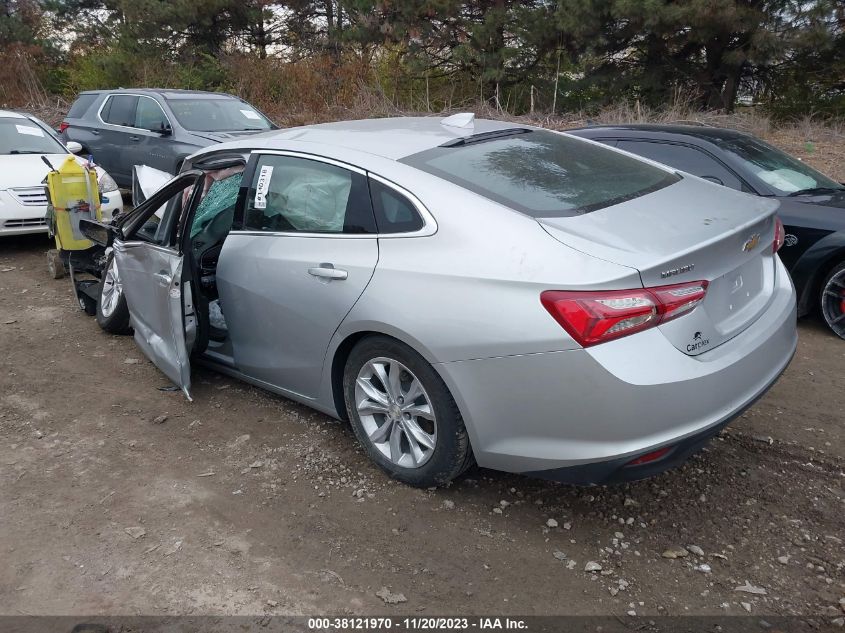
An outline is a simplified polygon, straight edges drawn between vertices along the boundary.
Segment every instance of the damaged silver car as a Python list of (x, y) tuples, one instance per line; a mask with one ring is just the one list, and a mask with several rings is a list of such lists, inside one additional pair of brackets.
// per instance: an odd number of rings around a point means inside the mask
[(446, 119), (410, 118), (342, 122), (278, 131), (208, 148), (189, 158), (182, 173), (114, 224), (90, 226), (113, 251), (101, 287), (98, 321), (109, 332), (134, 331), (135, 339), (150, 359), (189, 396), (192, 360), (349, 421), (369, 456), (390, 475), (413, 485), (445, 484), (472, 464), (575, 483), (622, 481), (645, 477), (681, 463), (760, 396), (786, 368), (796, 346), (795, 293), (776, 252), (784, 240), (773, 202), (724, 188), (622, 152), (564, 134), (506, 122), (474, 121), (469, 114)]

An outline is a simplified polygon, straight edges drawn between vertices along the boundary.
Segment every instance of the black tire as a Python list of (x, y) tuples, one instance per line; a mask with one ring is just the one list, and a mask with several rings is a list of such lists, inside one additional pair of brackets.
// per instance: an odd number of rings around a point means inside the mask
[(845, 261), (833, 268), (826, 276), (821, 285), (819, 300), (821, 314), (828, 327), (840, 338), (845, 339)]
[[(343, 393), (348, 416), (356, 436), (372, 460), (390, 476), (412, 486), (427, 487), (447, 484), (475, 463), (467, 432), (458, 408), (445, 383), (429, 363), (418, 353), (403, 343), (386, 336), (371, 336), (359, 341), (352, 350), (345, 365), (343, 377)], [(391, 359), (404, 366), (422, 385), (436, 419), (436, 442), (430, 456), (422, 465), (408, 468), (396, 464), (383, 454), (369, 438), (356, 405), (355, 387), (359, 372), (371, 361), (379, 358)], [(386, 417), (382, 417), (383, 424), (388, 424)]]
[(107, 276), (112, 266), (114, 254), (110, 254), (104, 268), (102, 277), (98, 285), (98, 295), (99, 299), (96, 303), (96, 318), (97, 322), (102, 329), (108, 333), (121, 335), (131, 333), (128, 307), (125, 296), (121, 293), (117, 300), (117, 304), (109, 315), (104, 314), (102, 309), (104, 284), (105, 285), (107, 281)]

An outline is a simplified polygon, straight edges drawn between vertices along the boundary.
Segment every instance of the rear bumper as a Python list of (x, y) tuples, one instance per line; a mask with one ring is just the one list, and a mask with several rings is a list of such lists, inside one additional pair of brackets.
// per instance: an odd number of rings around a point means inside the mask
[[(778, 263), (775, 297), (767, 311), (742, 333), (709, 352), (693, 357), (678, 351), (657, 328), (591, 348), (438, 364), (438, 369), (454, 395), (465, 420), (477, 462), (485, 467), (566, 481), (585, 483), (646, 476), (680, 463), (732, 419), (765, 393), (789, 364), (797, 344), (795, 293), (785, 269)], [(676, 447), (664, 458), (645, 467), (618, 472), (631, 460), (667, 445)]]
[[(675, 443), (651, 448), (637, 455), (567, 467), (529, 472), (522, 474), (548, 480), (577, 485), (610, 484), (629, 482), (647, 478), (679, 466), (700, 450), (715, 436), (730, 423), (761, 398), (777, 380), (783, 372), (780, 373), (766, 388), (743, 407), (735, 412), (727, 419)], [(666, 447), (669, 451), (656, 460), (636, 465), (630, 465), (637, 458)]]

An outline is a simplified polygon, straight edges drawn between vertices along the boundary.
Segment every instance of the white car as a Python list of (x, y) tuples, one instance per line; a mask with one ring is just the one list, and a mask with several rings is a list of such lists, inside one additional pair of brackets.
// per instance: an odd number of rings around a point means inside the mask
[[(46, 214), (48, 201), (43, 181), (50, 169), (41, 157), (45, 157), (53, 166), (58, 167), (69, 153), (76, 153), (82, 149), (78, 143), (69, 142), (66, 146), (59, 141), (51, 129), (35, 117), (10, 111), (0, 110), (0, 236), (18, 235), (47, 232)], [(107, 221), (124, 207), (122, 197), (114, 180), (101, 168), (97, 169), (103, 219)]]

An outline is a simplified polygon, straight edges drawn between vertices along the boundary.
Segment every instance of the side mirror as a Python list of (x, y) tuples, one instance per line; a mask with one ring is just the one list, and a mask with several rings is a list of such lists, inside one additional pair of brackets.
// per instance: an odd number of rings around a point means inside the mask
[(162, 122), (159, 128), (153, 131), (158, 132), (161, 136), (166, 137), (172, 135), (172, 129), (170, 125)]
[(88, 219), (83, 218), (79, 220), (79, 228), (82, 234), (88, 239), (101, 246), (106, 247), (111, 246), (115, 238), (122, 235), (119, 228), (114, 226)]
[(718, 177), (705, 175), (700, 177), (704, 179), (719, 185), (724, 186), (724, 182), (719, 178)]
[(77, 142), (73, 141), (68, 141), (65, 145), (66, 149), (73, 154), (79, 154), (83, 149), (81, 144)]

